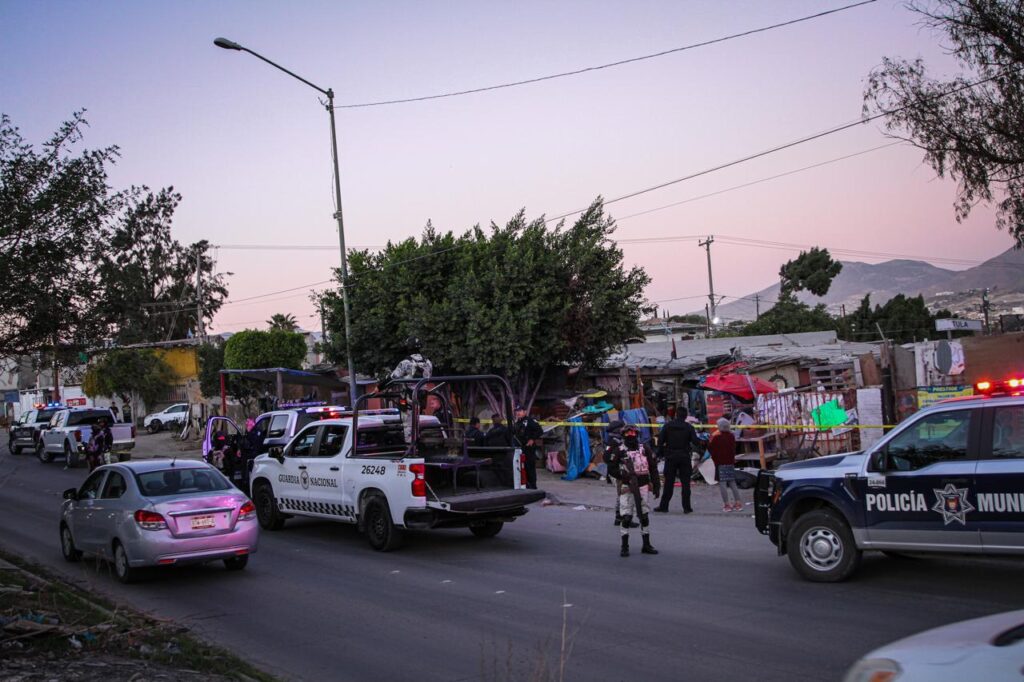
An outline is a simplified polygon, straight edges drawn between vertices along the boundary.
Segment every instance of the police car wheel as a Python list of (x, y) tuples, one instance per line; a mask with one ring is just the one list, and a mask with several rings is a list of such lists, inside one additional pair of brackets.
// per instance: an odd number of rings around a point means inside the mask
[(269, 530), (280, 530), (284, 525), (285, 520), (278, 508), (277, 502), (274, 498), (272, 488), (266, 483), (260, 483), (256, 485), (252, 498), (256, 507), (257, 515), (257, 519), (262, 529)]
[(42, 441), (40, 440), (36, 447), (36, 453), (39, 460), (44, 463), (50, 463), (52, 460), (52, 455), (45, 451)]
[(816, 582), (838, 582), (846, 579), (858, 568), (862, 553), (857, 548), (850, 530), (845, 521), (834, 513), (826, 510), (815, 510), (807, 513), (797, 519), (787, 534), (787, 554), (792, 565), (803, 578)]
[(402, 543), (402, 531), (394, 525), (386, 500), (377, 494), (368, 499), (364, 507), (364, 526), (368, 541), (372, 548), (378, 551), (390, 551), (397, 548)]
[(470, 526), (470, 530), (473, 535), (479, 538), (492, 538), (499, 534), (503, 527), (504, 523), (499, 521), (497, 522), (488, 522), (480, 525)]
[(78, 466), (78, 458), (77, 453), (72, 451), (72, 449), (66, 442), (64, 445), (64, 454), (66, 462), (66, 466), (69, 468), (74, 468)]
[(12, 454), (16, 455), (20, 454), (22, 450), (21, 446), (18, 446), (14, 445), (16, 446), (11, 446), (11, 450)]

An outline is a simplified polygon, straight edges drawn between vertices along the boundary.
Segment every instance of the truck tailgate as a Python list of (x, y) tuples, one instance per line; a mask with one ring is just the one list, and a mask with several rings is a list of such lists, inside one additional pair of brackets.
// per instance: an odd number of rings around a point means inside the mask
[(496, 511), (519, 508), (542, 499), (546, 496), (545, 492), (540, 490), (524, 489), (517, 490), (509, 489), (495, 489), (479, 491), (475, 489), (464, 493), (444, 493), (438, 496), (437, 501), (446, 505), (450, 511), (467, 513)]

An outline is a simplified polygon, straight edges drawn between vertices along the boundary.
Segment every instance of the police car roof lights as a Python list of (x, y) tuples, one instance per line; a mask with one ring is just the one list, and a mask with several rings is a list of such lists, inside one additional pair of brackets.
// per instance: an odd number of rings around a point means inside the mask
[(1017, 396), (1024, 395), (1024, 378), (1018, 377), (1014, 377), (1001, 381), (992, 381), (988, 380), (980, 381), (975, 384), (975, 388), (976, 392), (982, 395), (1004, 395)]

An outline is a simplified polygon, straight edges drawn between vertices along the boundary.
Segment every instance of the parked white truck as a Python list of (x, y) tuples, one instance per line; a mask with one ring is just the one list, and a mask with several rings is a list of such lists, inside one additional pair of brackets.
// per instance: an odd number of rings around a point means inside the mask
[(54, 414), (48, 427), (41, 433), (37, 450), (38, 459), (45, 463), (51, 462), (54, 457), (63, 456), (68, 467), (73, 467), (85, 459), (85, 449), (92, 434), (92, 428), (101, 418), (105, 418), (110, 426), (113, 438), (112, 452), (118, 456), (118, 461), (126, 461), (130, 459), (130, 452), (135, 446), (136, 429), (133, 424), (115, 423), (112, 412), (107, 408), (65, 408)]
[[(446, 377), (394, 382), (385, 391), (360, 398), (354, 414), (307, 424), (284, 448), (276, 447), (255, 459), (250, 480), (253, 499), (262, 528), (278, 531), (290, 516), (306, 516), (355, 524), (365, 533), (372, 548), (383, 552), (398, 547), (405, 530), (465, 527), (479, 537), (494, 537), (504, 525), (527, 512), (527, 505), (545, 498), (545, 492), (526, 488), (523, 454), (508, 434), (500, 444), (469, 443), (464, 437), (464, 427), (452, 411), (451, 384), (478, 381), (490, 383), (493, 394), (503, 394), (504, 415), (511, 415), (511, 392), (505, 380), (492, 376)], [(440, 405), (433, 415), (422, 415), (421, 410), (432, 395)], [(371, 400), (402, 407), (362, 410)]]

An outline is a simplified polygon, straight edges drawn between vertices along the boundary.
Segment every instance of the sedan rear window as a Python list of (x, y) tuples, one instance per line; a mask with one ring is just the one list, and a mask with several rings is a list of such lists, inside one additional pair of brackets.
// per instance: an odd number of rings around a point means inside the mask
[(227, 491), (233, 488), (230, 482), (216, 470), (201, 468), (168, 468), (166, 469), (134, 474), (141, 493), (148, 497), (160, 497), (194, 493)]

